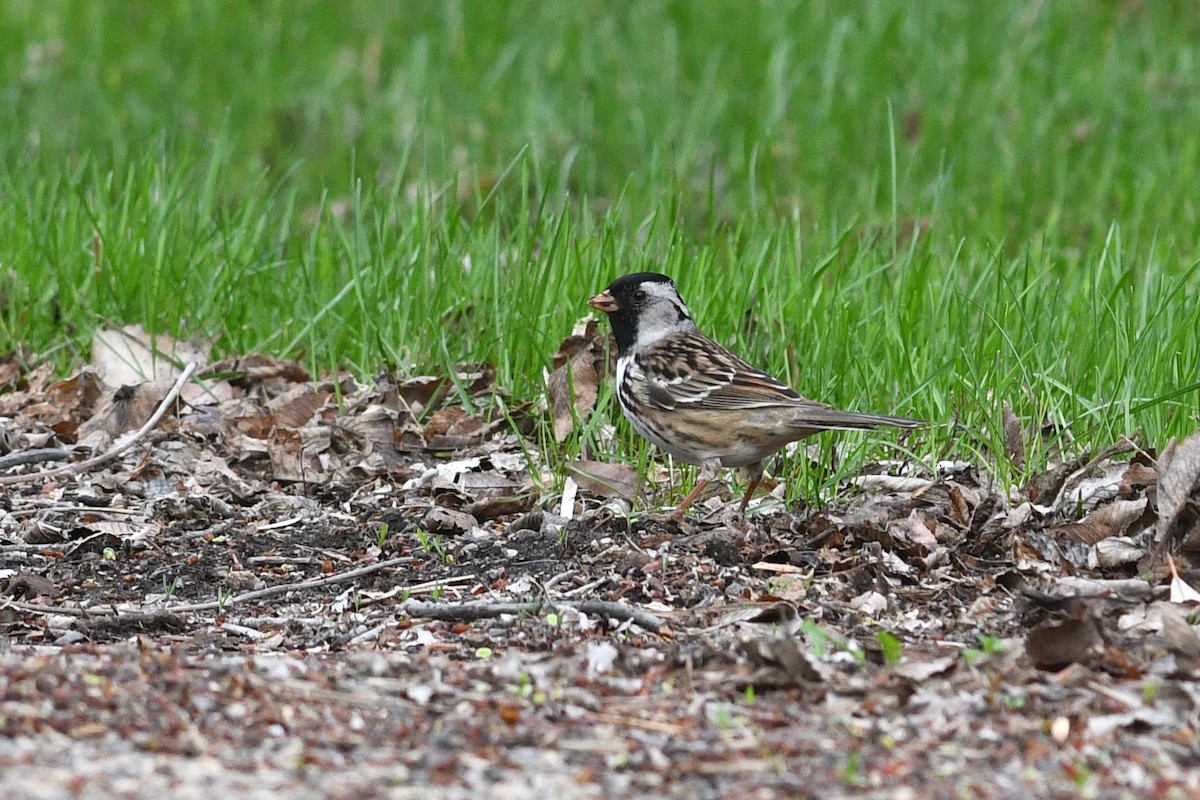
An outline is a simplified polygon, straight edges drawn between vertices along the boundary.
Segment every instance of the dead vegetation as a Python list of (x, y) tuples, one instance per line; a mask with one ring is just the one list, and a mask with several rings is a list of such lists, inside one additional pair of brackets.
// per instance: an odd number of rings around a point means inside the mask
[[(1200, 792), (1195, 553), (1200, 544), (1200, 435), (1155, 452), (1126, 440), (1098, 453), (1065, 453), (1025, 487), (1001, 487), (975, 463), (883, 463), (848, 486), (836, 508), (790, 510), (768, 495), (742, 520), (714, 496), (683, 529), (628, 512), (652, 492), (628, 466), (585, 460), (568, 466), (561, 494), (540, 459), (533, 427), (546, 424), (560, 442), (592, 409), (607, 354), (592, 329), (567, 340), (549, 380), (548, 411), (480, 401), (497, 391), (486, 365), (467, 365), (452, 375), (362, 385), (345, 374), (314, 380), (297, 365), (261, 356), (206, 365), (204, 352), (130, 330), (102, 333), (93, 366), (64, 381), (12, 357), (0, 363), (0, 777), (7, 797), (237, 794), (241, 796), (415, 797), (1012, 797), (1017, 796), (1188, 797)], [(1004, 433), (1011, 459), (1025, 458), (1025, 431), (1009, 410)], [(193, 381), (180, 381), (179, 358), (200, 364)], [(158, 406), (171, 413), (136, 435)]]

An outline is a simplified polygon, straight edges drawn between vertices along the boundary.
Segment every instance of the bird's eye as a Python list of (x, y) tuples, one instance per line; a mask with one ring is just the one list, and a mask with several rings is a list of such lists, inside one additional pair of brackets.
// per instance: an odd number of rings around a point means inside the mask
[(644, 302), (647, 298), (647, 292), (643, 289), (638, 288), (633, 294), (633, 299), (637, 302)]

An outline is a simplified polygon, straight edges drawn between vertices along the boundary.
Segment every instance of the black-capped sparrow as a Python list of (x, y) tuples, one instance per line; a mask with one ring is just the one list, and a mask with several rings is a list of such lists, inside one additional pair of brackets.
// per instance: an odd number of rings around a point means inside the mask
[(604, 291), (589, 300), (589, 306), (608, 314), (618, 347), (616, 393), (623, 411), (638, 433), (678, 459), (701, 468), (700, 481), (670, 517), (677, 522), (721, 467), (742, 467), (751, 479), (738, 511), (744, 511), (764, 472), (763, 461), (789, 443), (828, 429), (862, 430), (885, 426), (912, 428), (924, 423), (911, 418), (840, 411), (802, 397), (791, 388), (744, 361), (700, 332), (670, 277), (655, 273), (635, 273), (618, 278)]

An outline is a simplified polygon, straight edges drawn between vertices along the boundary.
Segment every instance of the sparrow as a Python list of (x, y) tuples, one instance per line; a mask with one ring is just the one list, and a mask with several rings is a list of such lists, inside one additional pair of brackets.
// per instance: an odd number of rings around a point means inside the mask
[(700, 478), (691, 492), (668, 518), (677, 524), (708, 483), (716, 478), (721, 468), (743, 468), (750, 480), (738, 512), (744, 512), (764, 473), (764, 460), (788, 444), (826, 430), (865, 430), (885, 426), (913, 429), (925, 423), (912, 418), (841, 411), (804, 398), (786, 384), (756, 368), (701, 332), (671, 279), (663, 274), (644, 272), (621, 276), (587, 303), (608, 316), (618, 349), (616, 395), (625, 416), (640, 435), (679, 460), (700, 467)]

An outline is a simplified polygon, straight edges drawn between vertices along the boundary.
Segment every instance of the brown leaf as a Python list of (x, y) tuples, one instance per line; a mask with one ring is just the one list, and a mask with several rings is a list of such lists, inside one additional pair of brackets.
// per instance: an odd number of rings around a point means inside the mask
[(456, 364), (453, 376), (421, 376), (403, 381), (395, 387), (396, 394), (410, 410), (419, 415), (426, 408), (438, 406), (458, 388), (470, 396), (476, 396), (493, 390), (495, 371), (490, 364), (480, 363)]
[(1003, 432), (1004, 446), (1011, 463), (1018, 468), (1023, 468), (1025, 464), (1025, 449), (1022, 428), (1019, 420), (1016, 416), (1009, 401), (1005, 400), (1002, 407)]
[(20, 572), (8, 578), (0, 594), (18, 599), (31, 599), (41, 596), (51, 597), (56, 596), (60, 593), (55, 585), (49, 578), (35, 573), (25, 572)]
[(236, 385), (246, 387), (280, 379), (284, 384), (309, 382), (312, 378), (299, 363), (291, 360), (280, 360), (264, 354), (251, 354), (244, 357), (229, 358), (212, 364), (198, 373), (202, 377), (232, 374), (231, 381)]
[(311, 421), (318, 410), (324, 406), (331, 394), (327, 391), (315, 391), (305, 385), (299, 385), (296, 390), (278, 398), (271, 405), (274, 411), (274, 421), (276, 425), (292, 428), (302, 427)]
[(1048, 671), (1059, 671), (1072, 664), (1092, 661), (1103, 652), (1104, 642), (1099, 621), (1092, 617), (1085, 615), (1058, 623), (1044, 623), (1030, 632), (1026, 639), (1026, 652), (1035, 668)]
[(638, 475), (636, 469), (624, 463), (581, 460), (566, 465), (566, 471), (574, 477), (581, 490), (596, 496), (606, 498), (616, 497), (633, 498), (638, 487)]
[(1200, 603), (1200, 595), (1177, 571), (1173, 558), (1168, 553), (1167, 560), (1171, 575), (1170, 591), (1169, 598), (1171, 603)]
[(202, 366), (207, 363), (211, 345), (207, 343), (192, 344), (178, 341), (168, 335), (147, 333), (141, 325), (131, 324), (118, 330), (108, 329), (97, 330), (93, 337), (93, 364), (104, 383), (111, 387), (139, 384), (154, 381), (171, 381), (178, 375), (182, 364), (190, 361)]
[(439, 506), (432, 506), (421, 519), (421, 528), (428, 532), (449, 535), (459, 535), (467, 533), (479, 525), (475, 517), (468, 513)]
[(1095, 544), (1104, 539), (1123, 534), (1129, 525), (1141, 517), (1147, 505), (1146, 498), (1138, 500), (1116, 500), (1099, 508), (1078, 522), (1054, 527), (1049, 532), (1068, 536), (1083, 544)]
[(552, 362), (557, 366), (547, 379), (547, 385), (556, 442), (563, 442), (574, 429), (575, 419), (586, 419), (595, 406), (599, 390), (600, 377), (606, 355), (607, 338), (599, 333), (596, 323), (593, 319), (586, 326), (583, 334), (567, 337), (561, 344)]
[(1180, 552), (1200, 531), (1200, 497), (1196, 496), (1200, 488), (1200, 432), (1196, 432), (1179, 444), (1173, 438), (1159, 456), (1157, 492), (1159, 519), (1154, 541), (1171, 552)]
[(1167, 649), (1180, 660), (1186, 660), (1193, 665), (1200, 660), (1200, 637), (1192, 626), (1188, 623), (1183, 614), (1176, 606), (1166, 603), (1159, 603), (1155, 605), (1161, 614), (1162, 622), (1162, 635)]
[(107, 435), (109, 441), (142, 426), (154, 412), (172, 386), (173, 381), (158, 381), (132, 385), (126, 385), (108, 393), (93, 417), (81, 424), (78, 430), (79, 439), (83, 440), (90, 435), (99, 432)]
[(318, 455), (328, 449), (330, 441), (330, 428), (326, 426), (313, 426), (297, 429), (276, 426), (268, 439), (268, 453), (271, 461), (273, 478), (280, 481), (313, 482), (325, 479), (326, 474)]

